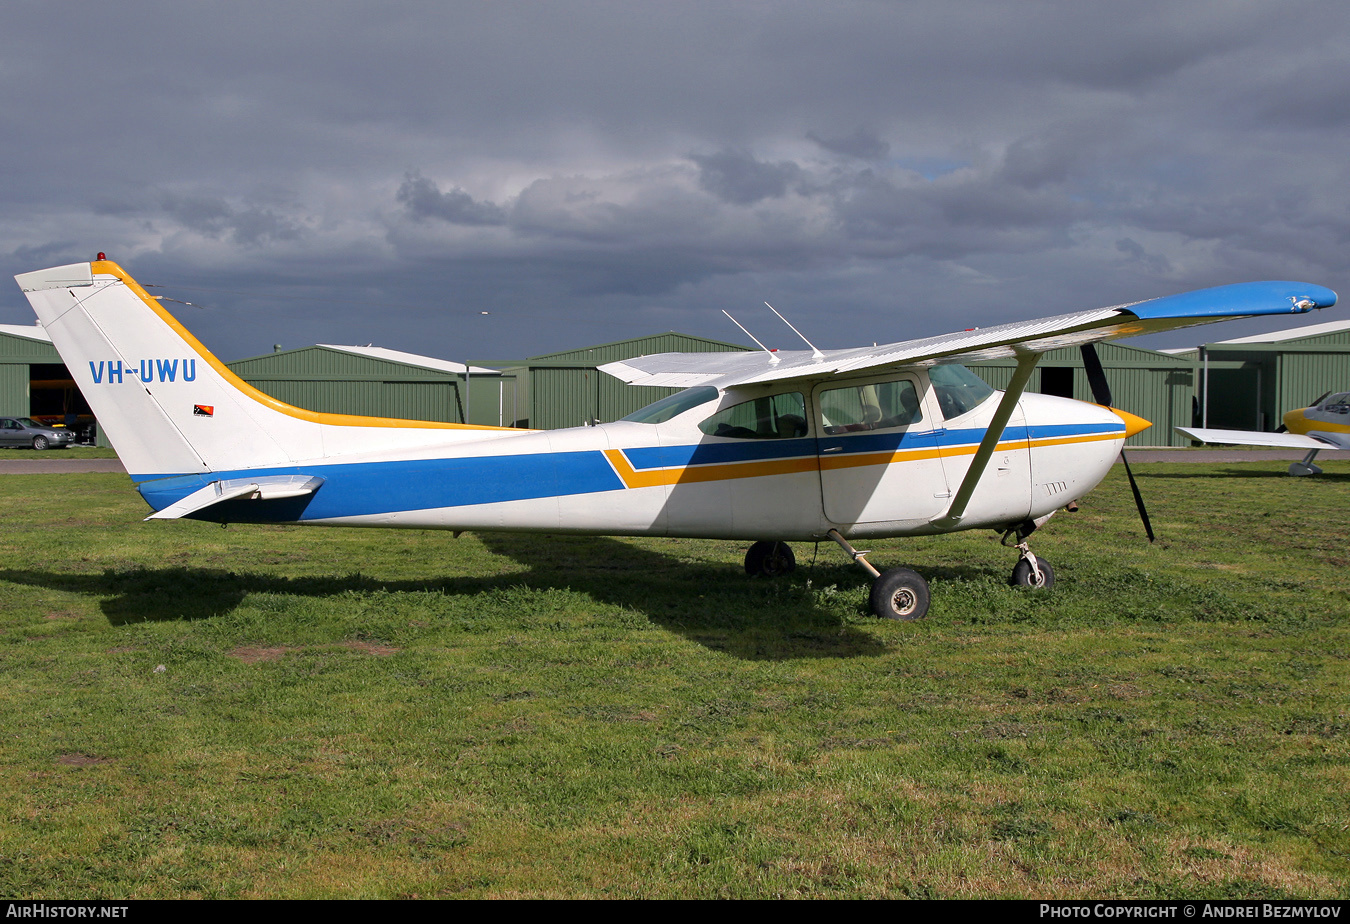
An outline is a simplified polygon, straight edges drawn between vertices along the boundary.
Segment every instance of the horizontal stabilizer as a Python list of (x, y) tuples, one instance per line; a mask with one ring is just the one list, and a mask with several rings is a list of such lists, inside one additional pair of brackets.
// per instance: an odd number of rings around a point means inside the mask
[(252, 500), (272, 500), (302, 496), (314, 493), (323, 482), (322, 477), (302, 475), (279, 475), (248, 479), (233, 479), (213, 482), (144, 519), (175, 519), (184, 517), (216, 504), (238, 498), (246, 498)]
[(1175, 427), (1177, 432), (1202, 443), (1224, 445), (1243, 445), (1276, 448), (1307, 449), (1350, 448), (1350, 441), (1343, 435), (1322, 433), (1305, 435), (1301, 434), (1181, 427)]

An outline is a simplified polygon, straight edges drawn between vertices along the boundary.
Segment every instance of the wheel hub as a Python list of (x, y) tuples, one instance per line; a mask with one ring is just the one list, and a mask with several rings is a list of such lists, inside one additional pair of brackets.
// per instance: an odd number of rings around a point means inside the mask
[(906, 588), (898, 591), (893, 595), (892, 601), (892, 605), (898, 615), (905, 616), (912, 612), (915, 608), (916, 602), (916, 595), (910, 590)]

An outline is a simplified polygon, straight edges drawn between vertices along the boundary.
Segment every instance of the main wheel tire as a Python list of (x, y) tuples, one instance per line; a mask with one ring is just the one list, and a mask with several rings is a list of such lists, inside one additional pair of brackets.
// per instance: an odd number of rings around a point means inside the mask
[(875, 579), (870, 592), (869, 603), (872, 613), (879, 618), (908, 621), (920, 619), (926, 615), (930, 602), (930, 594), (927, 580), (911, 569), (902, 567), (887, 570)]
[(1042, 580), (1037, 583), (1029, 561), (1024, 558), (1019, 560), (1014, 567), (1010, 580), (1011, 586), (1034, 587), (1045, 589), (1052, 587), (1055, 579), (1053, 569), (1044, 558), (1037, 556), (1036, 561)]
[(32, 444), (32, 449), (39, 451), (45, 450), (49, 447), (49, 442), (46, 437), (40, 435), (33, 437)]
[(779, 577), (795, 570), (795, 556), (790, 546), (782, 542), (761, 541), (753, 544), (748, 550), (745, 557), (745, 570), (748, 575), (755, 577)]

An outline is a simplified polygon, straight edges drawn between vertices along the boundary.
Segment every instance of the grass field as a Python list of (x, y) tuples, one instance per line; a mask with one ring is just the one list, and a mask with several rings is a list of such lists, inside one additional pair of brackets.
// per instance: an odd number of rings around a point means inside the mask
[(1057, 568), (1052, 591), (1015, 591), (1005, 585), (1014, 557), (990, 532), (870, 544), (879, 565), (912, 564), (932, 581), (932, 614), (921, 623), (883, 623), (866, 616), (866, 577), (832, 546), (798, 545), (799, 571), (775, 583), (743, 576), (740, 543), (307, 529), (139, 521), (146, 511), (123, 475), (3, 476), (0, 557), (0, 893), (15, 897), (1215, 897), (1350, 897), (1350, 562), (1345, 525), (1350, 505), (1350, 463), (1329, 463), (1322, 479), (1285, 478), (1285, 463), (1140, 465), (1160, 542), (1144, 543), (1119, 469), (1074, 515), (1059, 515), (1033, 543)]
[(0, 460), (39, 462), (50, 460), (70, 459), (74, 460), (95, 458), (100, 459), (117, 459), (115, 451), (109, 447), (101, 447), (81, 445), (75, 445), (62, 450), (54, 450), (38, 452), (28, 448), (6, 447), (0, 448)]

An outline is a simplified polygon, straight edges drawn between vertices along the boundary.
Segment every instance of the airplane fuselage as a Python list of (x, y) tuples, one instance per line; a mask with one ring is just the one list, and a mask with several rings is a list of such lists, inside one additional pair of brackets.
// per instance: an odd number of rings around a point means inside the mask
[(1307, 435), (1316, 432), (1350, 436), (1350, 393), (1335, 393), (1327, 396), (1315, 405), (1286, 412), (1283, 416), (1283, 422), (1288, 432)]
[[(934, 386), (925, 369), (913, 369), (877, 377), (728, 389), (660, 421), (627, 420), (555, 431), (503, 432), (412, 450), (374, 452), (284, 465), (177, 476), (138, 475), (140, 493), (158, 511), (213, 482), (292, 475), (322, 479), (321, 488), (302, 496), (264, 501), (243, 498), (212, 505), (190, 516), (224, 522), (291, 522), (326, 525), (787, 540), (820, 539), (831, 527), (850, 537), (919, 535), (952, 530), (952, 524), (939, 525), (988, 425), (1002, 393), (950, 395), (951, 387)], [(1042, 517), (1087, 493), (1106, 475), (1126, 435), (1126, 422), (1108, 409), (1057, 397), (1027, 394), (1022, 398), (957, 529), (1006, 526)]]

